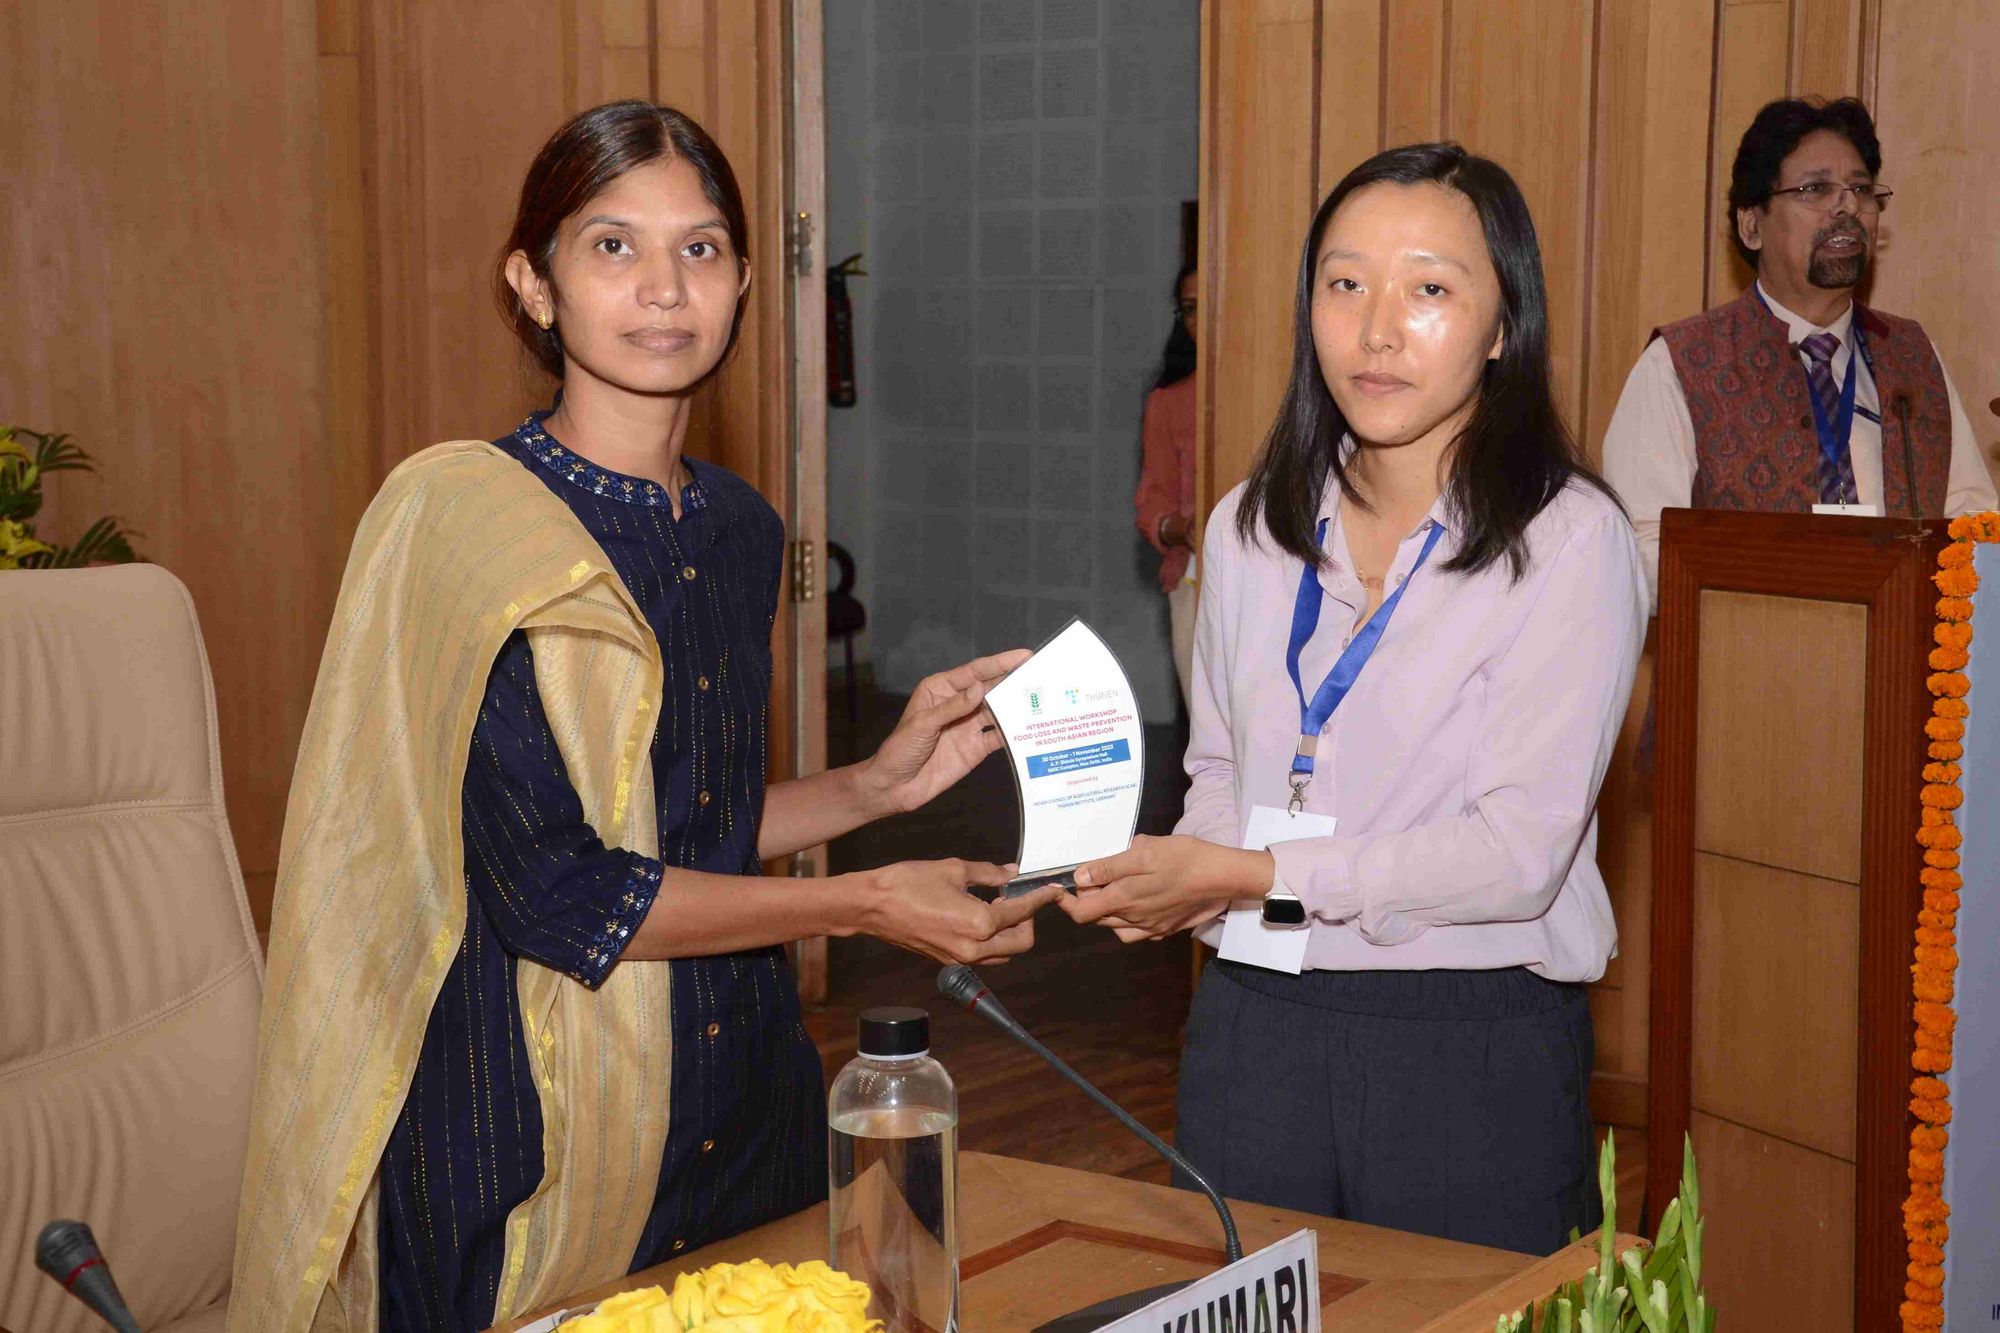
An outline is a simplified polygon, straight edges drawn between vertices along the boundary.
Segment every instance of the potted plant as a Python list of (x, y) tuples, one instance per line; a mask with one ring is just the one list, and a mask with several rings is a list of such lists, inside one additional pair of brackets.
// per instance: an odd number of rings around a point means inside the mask
[(1691, 1140), (1685, 1139), (1681, 1192), (1664, 1210), (1657, 1238), (1645, 1250), (1635, 1247), (1614, 1258), (1616, 1226), (1615, 1139), (1609, 1133), (1600, 1154), (1599, 1181), (1605, 1216), (1598, 1238), (1599, 1263), (1580, 1279), (1566, 1284), (1544, 1300), (1496, 1322), (1496, 1333), (1713, 1333), (1716, 1316), (1701, 1287), (1701, 1244), (1705, 1223), (1699, 1214), (1699, 1189)]
[(108, 516), (97, 519), (72, 544), (55, 546), (38, 538), (33, 520), (43, 504), (42, 484), (51, 472), (95, 470), (89, 455), (65, 434), (46, 434), (20, 427), (0, 427), (0, 569), (73, 568), (98, 563), (126, 563), (139, 559), (130, 542), (138, 534), (123, 527), (117, 519)]

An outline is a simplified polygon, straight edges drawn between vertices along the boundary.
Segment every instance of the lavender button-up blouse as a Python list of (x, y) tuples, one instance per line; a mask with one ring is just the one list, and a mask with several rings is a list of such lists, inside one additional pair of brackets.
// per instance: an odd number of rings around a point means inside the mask
[[(1554, 981), (1594, 981), (1616, 950), (1616, 928), (1597, 864), (1595, 802), (1625, 713), (1647, 620), (1648, 592), (1631, 525), (1612, 499), (1574, 482), (1530, 525), (1527, 570), (1516, 582), (1505, 559), (1470, 577), (1443, 569), (1458, 544), (1449, 504), (1442, 500), (1398, 548), (1387, 587), (1410, 581), (1388, 629), (1318, 744), (1306, 809), (1336, 818), (1335, 834), (1274, 844), (1279, 877), (1312, 914), (1305, 966), (1339, 970), (1524, 967)], [(1192, 730), (1185, 764), (1192, 783), (1177, 832), (1237, 846), (1254, 805), (1285, 806), (1301, 711), (1284, 660), (1301, 567), (1262, 532), (1247, 546), (1234, 530), (1240, 486), (1217, 507), (1207, 527), (1192, 680)], [(1301, 656), (1300, 675), (1310, 695), (1356, 629), (1365, 598), (1348, 551), (1338, 487), (1331, 487), (1319, 515), (1331, 518), (1320, 621)], [(1410, 577), (1424, 538), (1433, 522), (1447, 529), (1430, 560)], [(1219, 942), (1219, 920), (1200, 929), (1206, 943)]]

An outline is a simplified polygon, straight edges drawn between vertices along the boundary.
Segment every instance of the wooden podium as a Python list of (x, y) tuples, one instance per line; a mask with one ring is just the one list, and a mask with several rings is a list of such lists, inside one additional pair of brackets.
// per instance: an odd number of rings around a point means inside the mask
[(1906, 1263), (1900, 1206), (1907, 1190), (1911, 933), (1920, 903), (1918, 824), (1936, 557), (1945, 540), (1943, 522), (1672, 510), (1663, 515), (1657, 682), (1648, 1167), (1649, 1224), (1676, 1190), (1683, 1132), (1692, 1133), (1708, 1226), (1703, 1275), (1712, 1302), (1732, 1328), (1896, 1328)]

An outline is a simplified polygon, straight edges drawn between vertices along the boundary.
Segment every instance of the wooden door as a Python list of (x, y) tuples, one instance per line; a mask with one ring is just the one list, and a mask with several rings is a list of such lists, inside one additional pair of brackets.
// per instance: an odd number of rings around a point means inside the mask
[[(826, 453), (827, 421), (825, 288), (825, 130), (823, 0), (789, 0), (790, 101), (789, 106), (790, 220), (794, 233), (789, 295), (792, 411), (789, 529), (795, 550), (789, 630), (792, 669), (790, 679), (773, 687), (790, 698), (792, 777), (818, 771), (826, 765), (826, 629), (823, 578), (826, 567)], [(799, 985), (807, 1003), (823, 1003), (827, 992), (827, 941), (821, 937), (799, 942), (796, 954)], [(791, 873), (808, 876), (827, 873), (826, 848), (811, 848), (792, 858)]]

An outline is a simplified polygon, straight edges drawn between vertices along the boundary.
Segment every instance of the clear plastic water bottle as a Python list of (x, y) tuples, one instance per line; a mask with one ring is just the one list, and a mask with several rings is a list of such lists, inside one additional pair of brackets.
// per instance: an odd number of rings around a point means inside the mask
[(829, 1091), (829, 1263), (872, 1288), (870, 1317), (882, 1320), (887, 1333), (956, 1333), (958, 1326), (958, 1264), (956, 1218), (956, 1149), (958, 1116), (955, 1089), (943, 1066), (929, 1057), (928, 1013), (910, 1007), (879, 1007), (861, 1013), (858, 1054), (838, 1075)]

